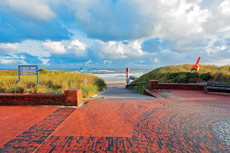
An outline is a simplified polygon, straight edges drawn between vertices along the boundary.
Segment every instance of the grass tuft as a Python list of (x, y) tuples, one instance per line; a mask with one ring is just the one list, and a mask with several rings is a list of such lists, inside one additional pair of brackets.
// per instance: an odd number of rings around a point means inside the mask
[(86, 98), (97, 93), (98, 91), (102, 91), (106, 86), (105, 82), (102, 79), (92, 75), (86, 74), (85, 75), (85, 76), (88, 81), (87, 84), (83, 83), (84, 75), (80, 73), (63, 72), (57, 71), (49, 71), (45, 69), (40, 69), (39, 72), (39, 87), (37, 84), (37, 76), (21, 76), (21, 82), (19, 85), (18, 71), (16, 70), (0, 71), (0, 93), (29, 93), (42, 94), (46, 93), (59, 94), (63, 94), (65, 90), (72, 88), (81, 88), (83, 93), (83, 98)]
[[(192, 65), (186, 64), (182, 65), (174, 66), (166, 66), (158, 68), (150, 72), (145, 74), (139, 78), (132, 82), (132, 83), (143, 82), (147, 82), (147, 87), (146, 85), (145, 89), (148, 88), (149, 81), (152, 80), (158, 80), (160, 84), (161, 83), (192, 83), (212, 81), (226, 82), (230, 82), (230, 66), (220, 66), (220, 67), (213, 65), (200, 65), (200, 69), (198, 72), (194, 71), (190, 72)], [(141, 90), (138, 86), (136, 90), (137, 92), (141, 91)]]

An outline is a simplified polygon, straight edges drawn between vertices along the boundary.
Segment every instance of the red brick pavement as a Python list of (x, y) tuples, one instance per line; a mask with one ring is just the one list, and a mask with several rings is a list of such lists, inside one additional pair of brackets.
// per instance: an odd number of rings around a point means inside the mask
[(173, 90), (172, 93), (168, 92), (162, 92), (158, 91), (152, 93), (158, 98), (134, 98), (98, 99), (90, 101), (82, 108), (77, 109), (73, 108), (62, 108), (58, 109), (46, 117), (42, 119), (7, 143), (0, 147), (0, 152), (29, 152), (33, 151), (38, 152), (230, 152), (230, 147), (214, 132), (213, 128), (217, 125), (221, 125), (222, 122), (227, 123), (230, 119), (230, 107), (227, 102), (230, 96), (226, 95), (212, 94), (205, 94), (201, 92), (183, 91)]
[[(159, 107), (163, 107), (161, 106), (170, 104), (174, 103), (170, 101), (160, 102), (156, 100), (153, 101), (153, 98), (136, 98), (138, 99), (132, 98), (126, 98), (118, 99), (112, 98), (110, 99), (89, 101), (87, 105), (83, 109), (79, 109), (73, 113), (69, 119), (52, 134), (54, 136), (80, 136), (103, 137), (132, 137), (133, 130), (135, 125), (135, 121), (143, 114), (147, 111)], [(77, 122), (77, 127), (76, 125)]]
[[(44, 142), (50, 134), (51, 135), (69, 116), (69, 115), (73, 114), (71, 113), (77, 109), (71, 108), (60, 108), (55, 111), (38, 122), (36, 123), (28, 129), (24, 131), (20, 134), (18, 135), (2, 146), (0, 148), (0, 152), (32, 152), (36, 150), (42, 142)], [(31, 112), (30, 114), (26, 114), (26, 115), (30, 115), (34, 113)], [(15, 125), (20, 126), (19, 122)], [(15, 129), (15, 127), (14, 123), (10, 124), (14, 126)], [(43, 113), (41, 110), (39, 114)], [(22, 119), (17, 119), (20, 120)]]
[(187, 92), (183, 90), (171, 90), (173, 94), (175, 94), (181, 97), (185, 98), (194, 102), (201, 103), (218, 104), (230, 105), (230, 93), (211, 92), (205, 93), (203, 92), (205, 91), (191, 91)]
[(42, 107), (22, 106), (1, 106), (0, 109), (0, 135), (0, 146), (1, 146), (21, 133), (26, 130), (33, 125), (58, 109), (57, 107)]

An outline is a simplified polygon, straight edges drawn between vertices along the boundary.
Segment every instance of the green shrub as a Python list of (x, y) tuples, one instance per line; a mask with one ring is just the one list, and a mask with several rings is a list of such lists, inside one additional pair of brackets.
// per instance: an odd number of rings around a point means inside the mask
[(207, 82), (210, 78), (210, 72), (206, 73), (202, 73), (200, 76), (200, 77), (202, 80)]
[(49, 71), (45, 69), (40, 69), (38, 70), (40, 74), (45, 74), (49, 73)]
[(135, 91), (139, 93), (143, 93), (144, 87), (140, 86), (135, 86), (134, 88), (134, 92)]

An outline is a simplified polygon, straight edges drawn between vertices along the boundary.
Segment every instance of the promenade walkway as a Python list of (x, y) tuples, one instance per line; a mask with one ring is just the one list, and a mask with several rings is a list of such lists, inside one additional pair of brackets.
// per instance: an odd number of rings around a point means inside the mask
[(141, 95), (125, 89), (112, 87), (100, 94), (93, 99), (87, 101), (85, 105), (81, 108), (65, 107), (50, 107), (28, 106), (0, 106), (0, 152), (193, 152), (230, 152), (230, 94), (216, 93), (209, 92), (208, 95), (201, 91), (195, 91), (173, 90), (152, 92), (157, 98)]

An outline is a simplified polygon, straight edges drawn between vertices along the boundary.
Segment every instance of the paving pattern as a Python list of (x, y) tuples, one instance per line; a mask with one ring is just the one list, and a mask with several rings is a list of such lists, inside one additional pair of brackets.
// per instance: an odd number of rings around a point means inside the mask
[(59, 126), (63, 123), (63, 121), (76, 109), (70, 108), (61, 108), (54, 112), (50, 115), (45, 118), (34, 125), (27, 130), (17, 136), (13, 139), (11, 140), (7, 143), (3, 145), (4, 146), (0, 148), (0, 152), (31, 152), (38, 148), (41, 143)]
[(152, 91), (157, 98), (144, 97), (128, 98), (108, 98), (102, 99), (98, 98), (91, 100), (82, 108), (59, 108), (11, 140), (0, 147), (0, 152), (99, 152), (190, 152), (230, 152), (229, 138), (230, 124), (230, 95), (226, 94), (210, 93), (206, 94), (198, 91), (187, 91), (174, 90), (170, 91)]
[(26, 130), (44, 118), (51, 114), (59, 108), (55, 107), (42, 107), (22, 106), (0, 106), (0, 147), (12, 139)]
[(229, 146), (230, 146), (230, 121), (225, 121), (223, 122), (219, 122), (215, 124), (213, 128), (214, 128), (214, 131), (218, 137), (222, 140)]

